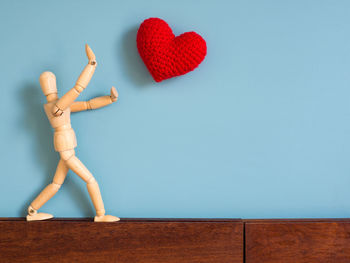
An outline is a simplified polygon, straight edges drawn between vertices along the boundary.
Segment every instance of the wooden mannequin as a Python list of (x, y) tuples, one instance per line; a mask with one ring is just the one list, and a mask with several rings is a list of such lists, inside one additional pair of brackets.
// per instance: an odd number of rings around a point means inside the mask
[(55, 150), (59, 152), (61, 158), (58, 164), (54, 178), (52, 183), (47, 186), (36, 198), (31, 204), (28, 209), (27, 221), (44, 220), (54, 217), (46, 213), (38, 213), (37, 210), (41, 208), (49, 199), (55, 195), (63, 183), (69, 169), (73, 171), (86, 182), (88, 191), (96, 211), (95, 222), (112, 222), (121, 220), (117, 217), (105, 214), (104, 206), (99, 187), (93, 176), (83, 164), (75, 155), (75, 148), (77, 143), (74, 131), (71, 127), (70, 113), (104, 107), (118, 100), (118, 93), (113, 86), (110, 95), (106, 96), (98, 97), (88, 101), (74, 102), (79, 95), (87, 86), (93, 75), (97, 65), (94, 54), (88, 45), (86, 45), (86, 53), (89, 60), (87, 65), (80, 75), (74, 87), (60, 98), (58, 98), (56, 84), (56, 78), (54, 74), (50, 72), (45, 72), (40, 75), (40, 84), (44, 94), (47, 98), (47, 102), (44, 106), (45, 112), (54, 130), (54, 144)]

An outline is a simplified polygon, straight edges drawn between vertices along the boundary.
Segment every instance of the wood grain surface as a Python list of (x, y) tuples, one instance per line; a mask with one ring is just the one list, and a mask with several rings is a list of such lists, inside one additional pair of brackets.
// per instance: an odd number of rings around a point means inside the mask
[(182, 262), (195, 263), (229, 263), (243, 263), (243, 222), (239, 220), (221, 220), (175, 219), (171, 220), (163, 219), (123, 219), (119, 222), (113, 223), (95, 223), (88, 219), (59, 219), (37, 222), (27, 222), (23, 219), (1, 218), (0, 223), (0, 262), (34, 262), (38, 263), (45, 262), (107, 262), (130, 263), (136, 262), (149, 263), (177, 263)]
[(245, 224), (245, 262), (250, 263), (331, 263), (350, 263), (350, 219), (321, 219), (303, 220), (293, 219), (291, 220), (244, 220)]

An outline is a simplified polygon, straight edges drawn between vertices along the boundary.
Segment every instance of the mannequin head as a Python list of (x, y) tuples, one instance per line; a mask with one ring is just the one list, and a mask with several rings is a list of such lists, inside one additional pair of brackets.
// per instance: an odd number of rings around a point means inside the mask
[(55, 100), (58, 98), (57, 94), (56, 79), (55, 75), (51, 72), (43, 72), (40, 76), (39, 80), (43, 92), (46, 97), (48, 102)]

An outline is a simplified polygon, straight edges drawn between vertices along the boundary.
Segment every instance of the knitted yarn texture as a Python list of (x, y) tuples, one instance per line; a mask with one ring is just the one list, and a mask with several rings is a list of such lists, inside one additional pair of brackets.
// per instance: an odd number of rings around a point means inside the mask
[(157, 18), (148, 18), (140, 26), (137, 33), (137, 45), (138, 51), (145, 65), (156, 82), (160, 82), (166, 79), (178, 76), (183, 75), (195, 69), (205, 58), (207, 51), (206, 42), (200, 35), (194, 32), (187, 32), (175, 37), (170, 27), (164, 20)]

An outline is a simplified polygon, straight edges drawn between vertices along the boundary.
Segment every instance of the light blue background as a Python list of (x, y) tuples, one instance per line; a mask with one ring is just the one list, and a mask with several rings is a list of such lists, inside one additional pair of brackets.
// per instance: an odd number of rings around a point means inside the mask
[[(108, 93), (111, 86), (115, 84), (120, 94), (119, 103), (97, 111), (78, 113), (72, 117), (72, 124), (76, 131), (78, 140), (77, 155), (88, 167), (99, 182), (108, 212), (123, 217), (231, 217), (235, 218), (298, 217), (350, 217), (350, 33), (350, 1), (277, 1), (160, 1), (9, 1), (0, 2), (0, 85), (1, 149), (0, 216), (24, 216), (29, 203), (52, 178), (59, 158), (52, 145), (52, 132), (42, 109), (45, 98), (41, 92), (38, 79), (41, 72), (48, 70), (56, 73), (60, 96), (71, 88), (87, 61), (84, 52), (84, 44), (88, 42), (96, 54), (99, 64), (91, 83), (79, 99), (87, 99)], [(155, 84), (137, 53), (135, 41), (138, 25), (147, 17), (160, 17), (167, 21), (176, 35), (193, 29), (207, 40), (208, 55), (198, 69), (184, 76)], [(76, 217), (93, 216), (94, 212), (84, 183), (71, 171), (60, 192), (41, 209), (60, 217)]]

